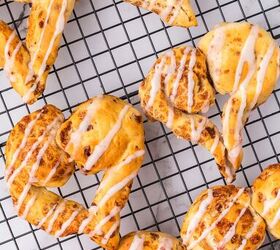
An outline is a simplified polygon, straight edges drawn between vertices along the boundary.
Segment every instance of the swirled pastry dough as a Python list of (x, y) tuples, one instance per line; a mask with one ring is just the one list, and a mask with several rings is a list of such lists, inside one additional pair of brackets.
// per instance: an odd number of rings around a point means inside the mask
[(222, 249), (235, 250), (249, 249), (251, 250), (258, 249), (261, 245), (265, 237), (265, 224), (263, 220), (250, 205), (251, 199), (249, 189), (242, 188), (238, 188), (232, 185), (227, 186), (216, 186), (201, 193), (196, 199), (190, 208), (184, 220), (181, 231), (181, 236), (185, 245), (187, 246), (187, 249), (202, 250)]
[(179, 26), (186, 27), (195, 26), (197, 25), (197, 21), (189, 0), (125, 0), (125, 1), (137, 6), (153, 12), (159, 15), (162, 19), (164, 21), (168, 24), (174, 26)]
[(227, 160), (226, 150), (219, 132), (215, 124), (205, 117), (196, 113), (207, 110), (214, 103), (215, 97), (215, 93), (212, 87), (208, 76), (205, 57), (201, 51), (191, 47), (179, 47), (163, 54), (156, 62), (139, 88), (139, 93), (142, 107), (149, 118), (165, 123), (174, 133), (177, 137), (197, 143), (205, 147), (214, 157), (221, 173), (229, 182), (233, 181), (235, 177), (235, 172), (231, 165)]
[(257, 212), (264, 218), (268, 226), (269, 231), (277, 238), (280, 239), (280, 164), (275, 164), (266, 168), (256, 180), (254, 181), (252, 189), (253, 191), (252, 201), (252, 205)]
[(198, 46), (207, 56), (207, 61), (210, 73), (217, 91), (222, 94), (230, 94), (230, 98), (225, 105), (223, 111), (223, 134), (224, 142), (230, 160), (235, 169), (239, 168), (243, 156), (242, 149), (242, 129), (248, 118), (251, 110), (255, 108), (267, 100), (273, 90), (279, 75), (279, 64), (280, 52), (279, 47), (269, 33), (259, 26), (244, 22), (242, 23), (224, 23), (216, 27), (201, 39)]

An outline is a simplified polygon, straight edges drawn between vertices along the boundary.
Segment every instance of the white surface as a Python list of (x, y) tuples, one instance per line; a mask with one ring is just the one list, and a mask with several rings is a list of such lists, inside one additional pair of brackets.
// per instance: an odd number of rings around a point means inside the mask
[[(90, 97), (103, 93), (103, 86), (105, 91), (117, 96), (125, 95), (124, 85), (128, 94), (138, 89), (139, 84), (155, 60), (154, 49), (158, 52), (186, 42), (192, 35), (195, 43), (206, 31), (224, 19), (216, 5), (233, 2), (221, 7), (226, 21), (236, 21), (244, 18), (238, 1), (220, 0), (202, 0), (192, 1), (198, 14), (198, 5), (203, 14), (207, 27), (203, 23), (202, 17), (198, 15), (199, 27), (187, 30), (180, 28), (169, 28), (165, 30), (163, 24), (157, 16), (141, 10), (144, 16), (140, 18), (138, 9), (126, 3), (117, 2), (115, 7), (112, 0), (91, 0), (98, 12), (94, 13), (89, 0), (80, 0), (74, 9), (79, 21), (71, 19), (64, 32), (65, 37), (55, 65), (56, 73), (52, 72), (49, 77), (45, 97), (46, 102), (54, 104), (65, 111), (65, 116), (69, 115), (68, 102), (72, 107)], [(195, 146), (191, 148), (191, 143), (176, 139), (161, 123), (145, 123), (147, 147), (144, 165), (134, 183), (129, 203), (122, 212), (121, 231), (122, 235), (138, 229), (159, 230), (178, 236), (183, 217), (194, 198), (206, 188), (204, 177), (210, 186), (224, 183), (209, 153), (200, 147)], [(268, 164), (277, 162), (275, 155), (280, 153), (280, 134), (279, 83), (275, 92), (264, 105), (252, 113), (244, 134), (245, 156), (243, 162), (244, 172), (238, 172), (235, 184), (241, 186), (247, 186), (246, 178), (251, 183)], [(96, 245), (85, 236), (76, 236), (60, 239), (60, 246), (57, 240), (39, 229), (32, 233), (30, 224), (16, 216), (3, 175), (4, 164), (3, 157), (0, 157), (0, 243), (18, 236), (16, 242), (19, 249), (30, 250), (42, 248), (54, 249), (92, 249)], [(0, 70), (0, 91), (10, 113), (5, 112), (5, 108), (0, 97), (0, 135), (0, 144), (4, 143), (12, 126), (9, 120), (8, 113), (15, 124), (23, 115), (28, 114), (28, 110), (16, 93), (10, 87), (4, 72)], [(259, 24), (268, 30), (267, 24), (258, 0), (239, 0), (249, 21)], [(280, 34), (279, 22), (280, 10), (280, 0), (260, 0), (265, 10), (272, 8), (265, 13), (271, 27), (274, 34)], [(95, 176), (86, 177), (76, 171), (76, 176), (89, 206), (97, 187), (97, 180)], [(65, 197), (84, 203), (77, 181), (74, 177), (60, 190)], [(6, 6), (0, 1), (0, 18), (7, 22), (12, 21)], [(22, 7), (20, 3), (9, 2), (9, 6), (14, 18), (18, 17)], [(207, 115), (214, 115), (213, 119), (220, 127), (220, 120), (217, 107), (212, 107)], [(17, 249), (14, 240), (0, 246), (0, 250)], [(40, 99), (37, 103), (28, 107), (31, 112), (45, 105), (44, 99)], [(220, 110), (228, 97), (216, 96)], [(129, 100), (139, 108), (138, 97), (134, 96)], [(5, 220), (5, 216), (8, 220), (11, 230)], [(65, 90), (65, 96), (61, 89), (61, 85)], [(100, 26), (96, 17), (100, 18)], [(186, 188), (191, 190), (188, 195)], [(117, 11), (120, 11), (121, 21)], [(80, 24), (83, 34), (79, 30)], [(103, 174), (98, 174), (99, 179)], [(20, 33), (24, 36), (24, 30)], [(162, 180), (162, 187), (159, 176)], [(85, 41), (80, 38), (85, 37)], [(87, 46), (91, 54), (88, 53)]]

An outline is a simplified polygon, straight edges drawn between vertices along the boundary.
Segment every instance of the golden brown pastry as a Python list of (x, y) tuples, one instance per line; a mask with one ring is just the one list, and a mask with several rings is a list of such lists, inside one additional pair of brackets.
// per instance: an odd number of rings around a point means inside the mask
[(179, 47), (163, 54), (156, 62), (141, 85), (139, 91), (141, 105), (148, 117), (166, 124), (174, 133), (177, 137), (197, 143), (209, 150), (214, 157), (221, 173), (227, 180), (228, 182), (232, 182), (235, 178), (234, 170), (228, 162), (225, 148), (222, 141), (220, 134), (215, 124), (205, 117), (196, 113), (207, 110), (214, 103), (215, 97), (215, 92), (211, 85), (208, 77), (205, 57), (201, 51), (191, 47)]
[(269, 231), (277, 238), (280, 239), (280, 164), (274, 164), (265, 169), (261, 174), (255, 181), (252, 188), (253, 192), (252, 201), (252, 205), (255, 210), (264, 218), (268, 226)]
[(153, 12), (159, 15), (162, 19), (164, 21), (168, 24), (174, 26), (188, 27), (197, 25), (197, 21), (193, 10), (190, 3), (189, 4), (189, 0), (123, 0), (137, 6)]
[(164, 233), (158, 232), (139, 231), (137, 232), (130, 233), (122, 238), (119, 246), (118, 250), (169, 250), (186, 250), (185, 246), (181, 243), (181, 241), (174, 237), (170, 235)]
[(232, 185), (227, 186), (216, 186), (201, 193), (196, 199), (190, 208), (184, 220), (181, 231), (181, 237), (188, 250), (210, 250), (214, 249), (223, 250), (236, 250), (249, 249), (251, 250), (258, 249), (261, 245), (265, 237), (265, 224), (263, 220), (250, 205), (251, 199), (249, 189), (242, 188), (238, 188)]
[(64, 26), (72, 12), (74, 6), (75, 0), (33, 0), (23, 2), (31, 2), (32, 6), (28, 22), (28, 30), (25, 44), (22, 43), (18, 37), (16, 31), (11, 29), (7, 24), (0, 20), (0, 68), (4, 68), (10, 80), (12, 86), (23, 98), (24, 102), (31, 104), (35, 102), (45, 89), (46, 81), (49, 72), (56, 59), (59, 46)]
[(104, 170), (105, 172), (92, 204), (92, 220), (84, 222), (81, 231), (87, 234), (96, 242), (105, 248), (111, 249), (115, 249), (118, 244), (119, 236), (120, 211), (126, 203), (129, 194), (133, 179), (137, 174), (142, 164), (144, 152), (144, 132), (140, 113), (130, 105), (115, 97), (111, 96), (98, 96), (82, 104), (72, 115), (68, 120), (63, 123), (57, 134), (57, 142), (60, 147), (68, 153), (82, 171), (87, 174), (92, 174)]
[(269, 33), (259, 26), (244, 22), (242, 23), (224, 23), (218, 26), (204, 36), (199, 43), (198, 47), (207, 55), (207, 61), (210, 73), (217, 91), (222, 94), (230, 94), (230, 97), (223, 109), (223, 137), (225, 146), (228, 152), (229, 159), (236, 170), (239, 168), (242, 158), (242, 129), (248, 118), (251, 110), (266, 101), (270, 95), (277, 81), (279, 74), (279, 62), (280, 52), (278, 46)]
[[(6, 177), (12, 198), (19, 214), (29, 222), (57, 237), (78, 233), (85, 233), (98, 244), (106, 249), (116, 249), (119, 242), (120, 211), (126, 203), (129, 194), (133, 179), (137, 174), (143, 160), (144, 150), (144, 132), (140, 113), (130, 105), (115, 97), (109, 96), (99, 96), (81, 104), (69, 119), (63, 123), (64, 119), (62, 113), (55, 106), (47, 105), (42, 109), (23, 118), (15, 127), (10, 134), (6, 148), (6, 156), (7, 162)], [(74, 171), (73, 159), (78, 163), (83, 172), (90, 174), (104, 170), (105, 172), (90, 209), (86, 209), (78, 203), (64, 199), (46, 189), (46, 187), (56, 187), (64, 185)]]

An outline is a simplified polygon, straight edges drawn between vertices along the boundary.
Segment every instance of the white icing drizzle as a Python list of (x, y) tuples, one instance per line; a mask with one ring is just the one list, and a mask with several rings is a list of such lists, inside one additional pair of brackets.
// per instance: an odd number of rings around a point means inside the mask
[(115, 178), (115, 174), (121, 171), (123, 167), (129, 164), (134, 160), (144, 155), (145, 153), (145, 151), (143, 150), (138, 150), (133, 154), (129, 156), (124, 160), (120, 162), (120, 163), (116, 165), (111, 167), (111, 168), (106, 171), (108, 171), (107, 178), (102, 180), (102, 181), (100, 184), (96, 193), (97, 193), (103, 189), (111, 180)]
[(16, 161), (17, 160), (20, 153), (25, 146), (26, 146), (27, 140), (34, 126), (40, 117), (42, 112), (40, 112), (36, 115), (35, 119), (30, 122), (27, 126), (24, 132), (24, 136), (19, 146), (13, 155), (12, 158), (10, 165), (7, 168), (5, 174), (5, 179), (7, 180), (11, 173), (13, 169), (13, 166)]
[(268, 223), (268, 224), (270, 228), (274, 228), (279, 221), (280, 219), (280, 210), (279, 208), (273, 219), (271, 223)]
[[(255, 57), (254, 52), (255, 48), (255, 44), (258, 36), (259, 30), (258, 26), (254, 25), (251, 29), (251, 30), (247, 39), (242, 49), (235, 75), (235, 78), (232, 93), (235, 93), (237, 90), (239, 85), (243, 85), (247, 86), (252, 77), (253, 76), (256, 69)], [(249, 64), (248, 65), (248, 72), (244, 80), (240, 83), (240, 80), (244, 66), (245, 63)]]
[(32, 197), (27, 203), (24, 210), (23, 214), (20, 216), (24, 219), (26, 219), (26, 218), (31, 208), (34, 204), (36, 200), (38, 194), (37, 193), (32, 196)]
[(51, 124), (47, 126), (46, 130), (44, 132), (37, 140), (32, 146), (30, 150), (27, 154), (24, 159), (21, 163), (20, 165), (13, 173), (10, 177), (8, 177), (7, 183), (9, 187), (10, 187), (14, 180), (17, 176), (22, 170), (24, 168), (25, 168), (28, 161), (34, 152), (43, 140), (47, 133), (53, 129), (53, 127), (57, 125), (58, 121), (62, 119), (62, 118), (63, 117), (59, 116), (55, 118)]
[(77, 209), (79, 210), (74, 211), (71, 215), (62, 225), (60, 230), (55, 233), (55, 237), (58, 238), (62, 235), (63, 235), (63, 234), (75, 219), (78, 215), (81, 210), (81, 208)]
[(10, 55), (9, 57), (9, 52), (11, 45), (12, 42), (16, 36), (16, 31), (14, 30), (9, 37), (5, 46), (4, 52), (5, 58), (4, 70), (10, 78), (11, 82), (14, 82), (15, 80), (11, 73), (12, 71), (13, 66), (15, 61), (15, 58), (19, 51), (22, 45), (22, 42), (20, 41), (18, 42), (16, 47), (12, 53), (11, 57)]
[(174, 121), (174, 107), (170, 105), (168, 105), (168, 117), (166, 125), (169, 129), (172, 129)]
[(146, 110), (149, 110), (152, 106), (155, 100), (157, 94), (160, 89), (161, 85), (161, 79), (163, 71), (164, 66), (166, 62), (166, 56), (162, 57), (161, 62), (155, 66), (154, 74), (152, 80), (151, 79), (151, 84), (150, 97), (146, 105)]
[(268, 49), (261, 62), (260, 63), (259, 68), (257, 74), (257, 80), (256, 91), (254, 97), (254, 98), (251, 104), (250, 109), (253, 109), (257, 102), (262, 90), (266, 74), (269, 63), (273, 55), (276, 46), (274, 41), (272, 41)]
[(225, 27), (221, 26), (223, 27), (216, 28), (214, 32), (213, 39), (212, 39), (208, 48), (207, 54), (207, 58), (209, 62), (213, 65), (215, 65), (215, 69), (217, 69), (218, 70), (213, 70), (211, 73), (214, 82), (218, 82), (219, 80), (220, 74), (216, 72), (220, 72), (220, 70), (222, 62), (222, 49), (224, 45), (225, 41)]
[(36, 158), (36, 162), (32, 165), (31, 170), (29, 176), (29, 180), (28, 182), (23, 189), (18, 199), (16, 207), (18, 211), (20, 209), (31, 187), (32, 181), (40, 165), (40, 163), (43, 157), (51, 142), (53, 141), (56, 134), (57, 133), (52, 133), (49, 137), (47, 143), (43, 145), (44, 146), (40, 149)]
[(82, 234), (84, 230), (91, 221), (96, 214), (96, 213), (98, 209), (96, 206), (92, 206), (89, 210), (89, 216), (83, 220), (79, 228), (78, 233), (81, 234)]
[(237, 250), (243, 250), (247, 243), (247, 242), (252, 236), (257, 229), (259, 224), (259, 221), (254, 221), (253, 225), (247, 233), (243, 239), (241, 244)]
[(121, 210), (120, 207), (116, 206), (110, 211), (110, 212), (108, 216), (104, 217), (93, 229), (89, 234), (90, 237), (93, 237), (94, 235), (101, 234), (102, 232), (101, 230), (104, 225), (114, 217), (118, 214), (119, 214), (120, 210)]
[(74, 148), (73, 151), (73, 155), (77, 154), (76, 153), (77, 148), (79, 148), (81, 139), (83, 133), (87, 131), (89, 125), (90, 125), (93, 118), (97, 111), (100, 106), (100, 101), (102, 98), (102, 96), (98, 96), (87, 108), (87, 112), (85, 116), (79, 125), (78, 129), (72, 133), (69, 141), (67, 145), (66, 146), (66, 151), (72, 144)]
[[(66, 21), (64, 16), (67, 6), (67, 0), (63, 0), (60, 12), (56, 21), (55, 30), (49, 42), (47, 51), (46, 52), (39, 70), (37, 74), (38, 75), (36, 81), (23, 97), (23, 99), (26, 103), (28, 101), (31, 95), (36, 89), (45, 71), (47, 65), (47, 61), (51, 53), (56, 39), (59, 34), (63, 32), (64, 26)], [(51, 0), (51, 1), (48, 7), (46, 19), (44, 23), (43, 29), (37, 47), (37, 49), (33, 57), (32, 57), (30, 66), (31, 68), (33, 67), (38, 54), (41, 48), (41, 44), (43, 40), (44, 35), (49, 19), (51, 12), (51, 8), (55, 0)], [(27, 77), (26, 81), (29, 80)], [(29, 74), (28, 77), (30, 76)]]
[[(166, 88), (166, 92), (167, 94), (167, 90), (168, 84), (171, 78), (176, 72), (177, 65), (176, 63), (176, 59), (175, 55), (174, 50), (169, 50), (171, 51), (166, 52), (164, 56), (165, 58), (169, 58), (170, 60), (170, 64), (168, 65), (167, 63), (165, 64), (166, 68), (166, 75), (164, 81), (164, 83)], [(173, 87), (173, 84), (172, 85)]]
[(225, 246), (232, 238), (235, 235), (236, 231), (236, 227), (239, 222), (241, 218), (247, 210), (249, 205), (249, 204), (250, 203), (246, 204), (244, 208), (241, 211), (237, 218), (233, 224), (227, 232), (222, 240), (218, 243), (217, 248), (218, 249), (225, 247)]
[(136, 234), (134, 237), (129, 249), (130, 250), (142, 250), (144, 247), (144, 238), (141, 237), (143, 236), (140, 237)]
[(215, 137), (213, 141), (212, 145), (210, 149), (210, 153), (213, 155), (214, 154), (216, 149), (219, 144), (219, 132), (218, 134), (216, 130), (215, 133)]
[(280, 201), (280, 188), (277, 193), (277, 195), (274, 199), (270, 200), (265, 200), (264, 203), (263, 212), (262, 210), (261, 216), (264, 217), (268, 214), (272, 207), (273, 207), (277, 204), (276, 203)]
[(166, 21), (169, 25), (169, 21), (167, 20), (168, 18), (172, 13), (173, 9), (175, 6), (175, 1), (177, 0), (168, 0), (166, 1), (167, 6), (160, 12), (160, 15), (164, 21)]
[(173, 14), (168, 21), (169, 26), (170, 25), (174, 24), (175, 21), (178, 16), (179, 16), (180, 12), (183, 2), (183, 0), (180, 0), (180, 3), (176, 3), (176, 1), (177, 0), (173, 1), (174, 7)]
[(119, 191), (122, 189), (137, 175), (138, 171), (139, 170), (137, 170), (133, 172), (128, 176), (121, 181), (116, 184), (110, 188), (107, 192), (98, 203), (98, 207), (100, 208), (103, 207), (106, 202), (114, 195)]
[(197, 124), (197, 128), (195, 128), (195, 118), (194, 116), (190, 116), (191, 133), (191, 142), (193, 143), (197, 143), (199, 140), (201, 136), (201, 134), (205, 127), (207, 120), (205, 117), (201, 117), (201, 121), (198, 121)]
[(45, 231), (48, 233), (50, 233), (52, 230), (55, 222), (59, 215), (59, 214), (63, 212), (65, 208), (66, 202), (65, 200), (62, 200), (58, 206), (56, 207), (52, 217), (49, 222), (47, 229)]
[(201, 202), (197, 212), (195, 214), (190, 221), (185, 235), (183, 238), (183, 240), (184, 244), (188, 242), (192, 234), (197, 227), (201, 219), (206, 212), (208, 207), (211, 203), (213, 200), (213, 191), (212, 189), (208, 189), (208, 194), (206, 199), (205, 199)]
[(54, 212), (58, 204), (55, 204), (42, 219), (38, 224), (36, 227), (37, 228), (41, 228), (43, 225)]
[(201, 233), (201, 236), (196, 240), (191, 243), (188, 247), (188, 249), (192, 249), (203, 240), (207, 237), (207, 236), (217, 225), (225, 216), (230, 210), (231, 208), (235, 203), (238, 199), (243, 193), (245, 189), (243, 187), (241, 190), (240, 188), (236, 196), (234, 196), (230, 203), (229, 202), (228, 206), (213, 223)]
[(173, 244), (173, 240), (171, 238), (167, 237), (160, 237), (159, 239), (159, 243), (157, 249), (158, 250), (172, 250)]
[(186, 49), (184, 51), (183, 55), (181, 59), (179, 69), (178, 67), (178, 72), (176, 76), (176, 78), (173, 84), (172, 91), (170, 97), (171, 104), (172, 103), (174, 103), (175, 99), (176, 98), (179, 85), (180, 81), (182, 78), (186, 65), (187, 57), (191, 49), (190, 47), (186, 47)]
[(191, 54), (190, 63), (189, 61), (188, 82), (188, 87), (187, 98), (188, 96), (187, 105), (187, 112), (191, 113), (192, 112), (194, 89), (195, 83), (193, 77), (194, 74), (193, 69), (195, 65), (196, 61), (196, 51), (197, 50), (193, 49)]
[(121, 111), (117, 120), (115, 124), (106, 136), (99, 144), (95, 146), (94, 150), (88, 158), (84, 166), (85, 169), (87, 170), (91, 170), (92, 168), (97, 162), (100, 158), (105, 152), (108, 148), (111, 143), (111, 142), (121, 127), (122, 126), (122, 122), (124, 118), (130, 107), (130, 105), (126, 105)]
[(48, 175), (45, 179), (43, 183), (44, 186), (50, 181), (55, 174), (61, 162), (59, 161), (57, 161), (57, 162), (53, 168), (51, 170)]
[(101, 242), (103, 243), (101, 244), (105, 244), (103, 245), (107, 244), (108, 241), (116, 230), (117, 230), (118, 227), (120, 222), (118, 221), (116, 221), (108, 231), (106, 235), (104, 237)]

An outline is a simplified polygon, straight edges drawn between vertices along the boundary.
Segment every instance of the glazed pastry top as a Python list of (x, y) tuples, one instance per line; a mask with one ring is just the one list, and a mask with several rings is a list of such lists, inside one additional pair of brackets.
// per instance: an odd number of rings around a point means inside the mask
[(280, 239), (280, 178), (280, 164), (274, 164), (265, 169), (261, 174), (255, 181), (252, 188), (253, 192), (252, 205), (257, 212), (264, 218), (268, 226), (269, 231), (277, 238)]
[(149, 118), (164, 123), (179, 137), (199, 144), (207, 148), (214, 157), (221, 173), (226, 178), (228, 182), (232, 182), (235, 177), (235, 171), (229, 163), (227, 157), (224, 145), (219, 132), (215, 124), (205, 117), (199, 114), (194, 114), (203, 111), (207, 111), (209, 107), (214, 103), (215, 98), (215, 94), (208, 76), (205, 57), (200, 50), (190, 47), (181, 46), (183, 47), (176, 48), (161, 55), (149, 72), (139, 89), (139, 93), (142, 107)]
[(204, 52), (207, 58), (208, 67), (216, 89), (219, 93), (224, 94), (229, 93), (230, 97), (223, 109), (223, 137), (225, 146), (228, 152), (228, 156), (229, 160), (236, 170), (239, 168), (243, 157), (242, 146), (242, 129), (248, 118), (251, 110), (266, 101), (272, 92), (279, 76), (279, 65), (280, 51), (276, 42), (267, 31), (258, 26), (243, 21), (243, 23), (224, 23), (217, 26), (200, 40), (198, 47)]
[(265, 235), (265, 224), (261, 217), (252, 208), (250, 204), (251, 200), (249, 190), (244, 188), (238, 188), (232, 185), (227, 186), (216, 186), (201, 193), (196, 199), (190, 208), (185, 218), (181, 231), (181, 235), (183, 242), (187, 247), (187, 249), (203, 250), (218, 249), (238, 250), (245, 249), (257, 249), (263, 242)]
[(28, 19), (28, 27), (26, 39), (26, 44), (22, 43), (17, 35), (15, 30), (13, 30), (6, 24), (0, 20), (0, 67), (3, 67), (7, 74), (13, 87), (23, 98), (24, 102), (31, 104), (35, 102), (45, 89), (46, 81), (49, 72), (56, 59), (60, 41), (65, 24), (71, 14), (76, 0), (33, 0), (30, 15)]
[(125, 1), (153, 12), (159, 15), (162, 19), (164, 21), (168, 24), (174, 26), (179, 26), (186, 27), (195, 26), (197, 25), (197, 21), (189, 0), (125, 0)]

